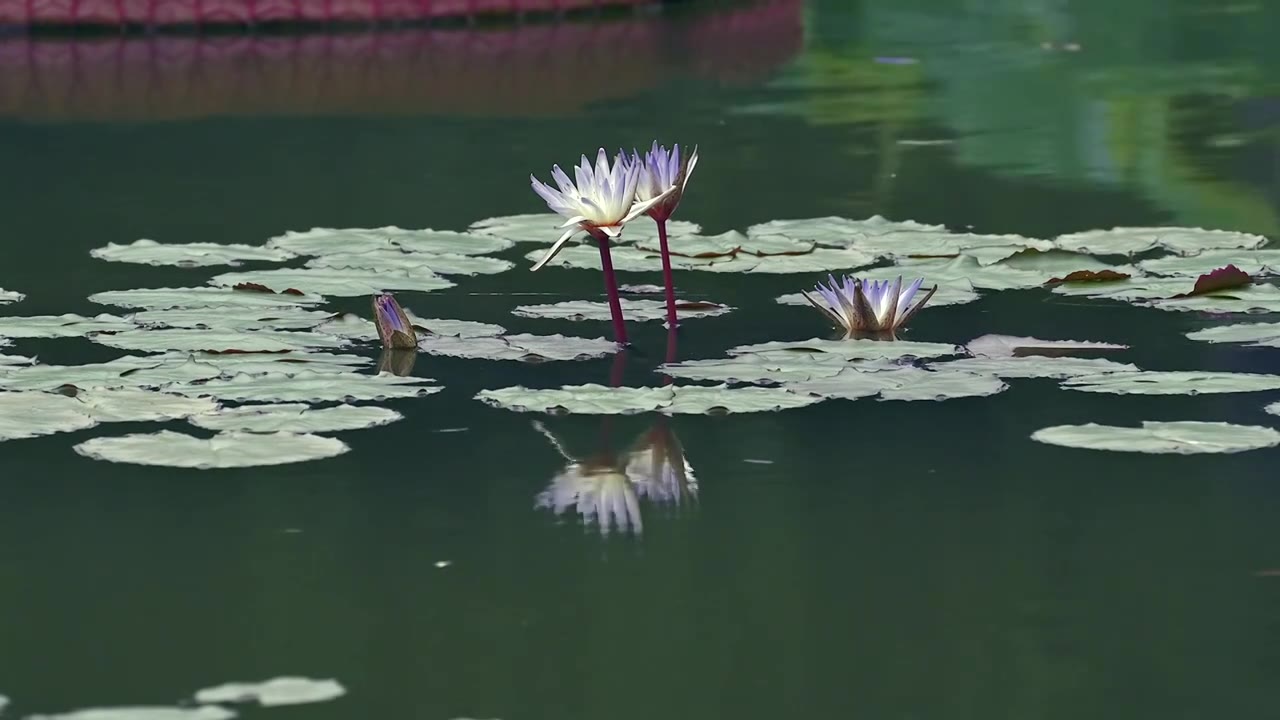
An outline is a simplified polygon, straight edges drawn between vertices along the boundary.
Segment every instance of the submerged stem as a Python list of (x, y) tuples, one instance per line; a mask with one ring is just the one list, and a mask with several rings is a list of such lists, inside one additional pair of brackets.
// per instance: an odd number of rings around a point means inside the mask
[(667, 321), (668, 327), (674, 330), (678, 325), (674, 287), (668, 243), (666, 219), (655, 219), (658, 231), (666, 301), (667, 305)]
[(625, 323), (622, 313), (617, 282), (612, 263), (609, 247), (609, 238), (602, 233), (593, 232), (592, 235), (598, 243), (613, 327), (615, 342), (621, 345), (628, 345)]

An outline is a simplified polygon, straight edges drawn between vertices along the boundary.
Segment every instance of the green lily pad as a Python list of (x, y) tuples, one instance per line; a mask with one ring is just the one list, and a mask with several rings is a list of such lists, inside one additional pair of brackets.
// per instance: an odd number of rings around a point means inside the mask
[(136, 388), (93, 388), (78, 391), (72, 399), (79, 404), (82, 411), (97, 422), (147, 422), (183, 419), (195, 415), (217, 411), (220, 406), (210, 398), (197, 398)]
[(603, 338), (583, 338), (554, 335), (543, 336), (528, 334), (517, 334), (500, 337), (454, 337), (433, 335), (420, 338), (418, 346), (421, 351), (429, 354), (463, 358), (499, 360), (532, 361), (568, 361), (594, 359), (618, 352), (620, 346)]
[(1208, 328), (1186, 334), (1189, 339), (1212, 343), (1248, 343), (1252, 346), (1280, 347), (1280, 323), (1242, 323)]
[(1090, 351), (1107, 351), (1128, 349), (1127, 345), (1102, 342), (1067, 340), (1044, 340), (1039, 338), (988, 334), (974, 339), (966, 345), (966, 349), (975, 357), (1000, 358), (1007, 358), (1033, 356), (1058, 356)]
[(867, 339), (830, 340), (817, 338), (800, 341), (772, 341), (764, 343), (734, 347), (727, 351), (730, 356), (749, 354), (761, 355), (774, 360), (803, 353), (824, 353), (840, 357), (847, 361), (884, 359), (893, 360), (906, 357), (927, 358), (958, 354), (962, 352), (960, 348), (952, 344), (905, 341), (884, 341)]
[(923, 224), (912, 221), (892, 221), (877, 215), (864, 220), (856, 220), (838, 217), (826, 217), (799, 219), (775, 220), (751, 226), (746, 231), (747, 237), (781, 236), (797, 240), (814, 242), (827, 247), (844, 248), (852, 247), (857, 240), (878, 235), (937, 232), (945, 232), (946, 228), (940, 225)]
[(194, 267), (224, 265), (239, 265), (246, 261), (280, 262), (296, 257), (293, 253), (277, 248), (236, 244), (198, 243), (185, 243), (163, 244), (147, 239), (140, 239), (130, 244), (122, 245), (114, 243), (90, 251), (91, 256), (100, 260), (161, 266)]
[(1186, 454), (1215, 453), (1233, 453), (1275, 446), (1280, 443), (1280, 432), (1267, 427), (1235, 425), (1219, 422), (1148, 422), (1143, 423), (1141, 428), (1110, 426), (1096, 424), (1055, 426), (1039, 430), (1032, 434), (1032, 439), (1044, 443), (1067, 447), (1098, 450), (1130, 452)]
[(0, 441), (30, 438), (62, 432), (71, 432), (93, 427), (98, 423), (82, 410), (81, 406), (72, 398), (63, 395), (39, 392), (0, 392)]
[(818, 248), (808, 253), (793, 255), (779, 255), (757, 256), (743, 253), (726, 262), (720, 262), (689, 268), (711, 272), (721, 272), (763, 274), (789, 274), (852, 270), (872, 265), (880, 259), (878, 255), (859, 249)]
[(71, 314), (65, 314), (58, 316), (0, 317), (0, 337), (13, 338), (40, 338), (77, 337), (102, 332), (115, 332), (134, 329), (136, 325), (128, 319), (108, 314), (101, 314), (92, 318)]
[(304, 350), (312, 348), (339, 348), (348, 344), (345, 339), (322, 333), (264, 330), (184, 329), (136, 329), (112, 334), (98, 334), (90, 338), (93, 342), (120, 349), (159, 352), (168, 350), (218, 352), (279, 352)]
[(330, 373), (309, 370), (288, 374), (283, 373), (243, 374), (196, 383), (167, 387), (168, 391), (196, 397), (206, 396), (228, 401), (245, 402), (340, 402), (380, 400), (423, 396), (441, 391), (443, 387), (423, 384), (429, 378), (403, 377), (388, 374), (368, 375), (353, 373)]
[(1004, 391), (1008, 386), (993, 375), (948, 371), (932, 371), (911, 367), (889, 368), (868, 370), (850, 367), (830, 377), (816, 377), (806, 381), (788, 383), (783, 386), (791, 391), (824, 398), (855, 399), (877, 396), (884, 400), (919, 401), (938, 401), (956, 398), (988, 396)]
[(1122, 372), (1071, 378), (1061, 383), (1064, 388), (1087, 392), (1121, 394), (1166, 395), (1188, 395), (1266, 391), (1280, 389), (1280, 375), (1221, 372), (1175, 371), (1142, 371), (1138, 372)]
[[(659, 253), (641, 249), (632, 245), (620, 245), (611, 248), (610, 255), (614, 270), (618, 272), (659, 272), (663, 269)], [(601, 266), (598, 248), (593, 244), (567, 245), (548, 263), (548, 267), (599, 270)], [(733, 262), (734, 258), (730, 256), (692, 257), (672, 255), (670, 259), (673, 270), (688, 270), (701, 269), (714, 263), (726, 263)], [(534, 262), (541, 260), (546, 251), (540, 249), (526, 253), (525, 258)]]
[(512, 248), (513, 242), (489, 235), (431, 230), (408, 230), (392, 226), (380, 228), (352, 228), (346, 229), (316, 228), (306, 231), (291, 231), (267, 241), (266, 246), (305, 256), (315, 256), (401, 249), (411, 252), (474, 255), (490, 254)]
[(1251, 313), (1280, 312), (1280, 289), (1268, 284), (1255, 284), (1222, 290), (1199, 296), (1179, 298), (1173, 296), (1190, 292), (1195, 282), (1190, 277), (1146, 278), (1096, 283), (1065, 283), (1054, 286), (1053, 293), (1123, 301), (1163, 310), (1220, 313)]
[(324, 433), (362, 429), (389, 424), (403, 418), (400, 413), (386, 408), (371, 406), (341, 405), (317, 410), (305, 404), (291, 404), (251, 405), (219, 410), (215, 412), (191, 416), (188, 421), (195, 426), (211, 430), (255, 432), (291, 432)]
[(425, 271), (405, 270), (376, 271), (359, 269), (304, 268), (224, 273), (209, 280), (211, 284), (225, 286), (253, 284), (275, 287), (295, 288), (310, 293), (343, 297), (372, 295), (391, 290), (426, 292), (454, 287), (455, 283), (444, 278)]
[(351, 269), (379, 272), (410, 272), (414, 274), (463, 275), (496, 274), (512, 269), (515, 265), (511, 261), (476, 255), (412, 253), (394, 248), (361, 252), (346, 252), (322, 255), (307, 262), (306, 268)]
[(936, 284), (941, 288), (947, 286), (996, 290), (1025, 289), (1039, 287), (1053, 277), (1053, 273), (1037, 270), (1018, 269), (1001, 263), (984, 266), (975, 258), (965, 255), (953, 258), (899, 259), (894, 267), (885, 271), (897, 276), (924, 277), (929, 285)]
[(1141, 261), (1138, 266), (1143, 272), (1163, 276), (1185, 276), (1193, 279), (1217, 269), (1232, 265), (1251, 275), (1280, 274), (1280, 249), (1263, 249), (1261, 250), (1208, 250), (1194, 255), (1186, 256), (1173, 255)]
[(1141, 370), (1135, 365), (1094, 358), (1030, 356), (1018, 357), (985, 357), (965, 358), (932, 364), (931, 368), (938, 371), (950, 371), (991, 375), (1003, 378), (1043, 378), (1062, 379), (1072, 377), (1097, 375), (1106, 373), (1135, 372)]
[(218, 706), (211, 705), (194, 707), (133, 706), (112, 708), (91, 708), (56, 714), (39, 714), (27, 716), (26, 720), (229, 720), (236, 717), (236, 713)]
[(8, 368), (0, 374), (0, 389), (14, 391), (33, 391), (54, 390), (67, 384), (83, 389), (102, 387), (139, 387), (137, 380), (129, 374), (158, 364), (155, 358), (127, 356), (103, 363), (67, 366), (37, 364)]
[[(787, 254), (803, 254), (815, 250), (815, 244), (811, 241), (796, 240), (779, 236), (765, 236), (752, 238), (733, 230), (715, 236), (687, 235), (669, 243), (670, 251), (674, 256), (694, 257), (735, 255), (741, 253), (757, 256), (765, 256)], [(660, 253), (660, 242), (656, 238), (640, 240), (634, 243), (637, 248), (653, 253)]]
[(179, 307), (135, 312), (125, 318), (138, 326), (154, 328), (199, 328), (233, 330), (282, 330), (311, 329), (332, 317), (332, 313), (319, 310), (309, 310), (299, 306), (269, 306), (265, 307), (229, 307), (216, 309)]
[[(496, 337), (507, 331), (499, 325), (472, 321), (435, 318), (419, 318), (407, 309), (406, 314), (414, 327), (431, 334), (459, 338), (473, 338)], [(370, 320), (351, 314), (344, 314), (332, 318), (314, 327), (315, 332), (326, 333), (357, 341), (379, 341), (380, 337), (376, 325)]]
[[(469, 228), (470, 233), (495, 236), (516, 242), (532, 242), (550, 245), (563, 231), (564, 218), (556, 214), (545, 213), (541, 214), (526, 214), (491, 218), (478, 221)], [(622, 242), (640, 242), (658, 238), (656, 224), (642, 217), (626, 225), (622, 235)], [(669, 239), (675, 241), (679, 238), (700, 233), (702, 228), (695, 223), (671, 219), (667, 224)]]
[(76, 452), (92, 459), (121, 463), (198, 469), (235, 468), (278, 465), (333, 457), (347, 452), (349, 447), (338, 439), (303, 433), (257, 433), (223, 432), (206, 439), (171, 431), (161, 431), (153, 433), (139, 433), (116, 437), (97, 437), (74, 446)]
[(203, 704), (253, 702), (265, 707), (302, 704), (329, 701), (345, 695), (346, 690), (338, 681), (331, 679), (317, 680), (299, 677), (278, 677), (264, 682), (252, 683), (230, 683), (200, 690), (195, 695), (196, 702)]
[(719, 359), (692, 360), (659, 366), (658, 371), (669, 376), (697, 380), (725, 383), (783, 383), (836, 375), (848, 366), (848, 362), (843, 356), (824, 353), (805, 353), (776, 352), (764, 355), (750, 353)]
[(635, 414), (647, 412), (690, 413), (724, 412), (729, 413), (771, 411), (805, 406), (818, 402), (820, 398), (801, 395), (778, 388), (731, 388), (727, 386), (669, 386), (658, 388), (611, 387), (589, 384), (546, 390), (513, 387), (482, 391), (475, 397), (488, 405), (509, 410), (558, 414)]
[(1252, 249), (1265, 245), (1265, 237), (1240, 232), (1172, 227), (1119, 227), (1109, 230), (1093, 230), (1060, 236), (1053, 241), (1060, 250), (1097, 255), (1135, 255), (1158, 247), (1180, 255), (1192, 255), (1206, 250), (1223, 249)]
[(308, 306), (324, 302), (324, 298), (317, 295), (259, 292), (226, 288), (199, 287), (195, 288), (176, 288), (142, 289), (100, 292), (90, 296), (89, 300), (94, 303), (122, 307), (154, 309), (236, 307), (240, 308), (267, 307)]
[[(609, 320), (611, 316), (608, 304), (603, 302), (575, 300), (550, 304), (528, 305), (517, 306), (511, 313), (521, 317), (578, 321), (595, 320)], [(666, 301), (621, 298), (620, 302), (625, 318), (630, 321), (664, 321), (666, 317)], [(713, 317), (731, 312), (734, 308), (713, 303), (696, 303), (685, 301), (677, 301), (677, 318), (682, 319)]]

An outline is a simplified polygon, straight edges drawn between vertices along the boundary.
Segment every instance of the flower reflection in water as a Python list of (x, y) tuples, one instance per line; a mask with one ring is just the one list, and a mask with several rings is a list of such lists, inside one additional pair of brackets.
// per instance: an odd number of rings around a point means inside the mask
[(681, 507), (697, 500), (697, 482), (692, 468), (686, 459), (683, 447), (678, 438), (670, 427), (668, 418), (663, 417), (634, 443), (626, 458), (625, 473), (641, 498), (659, 504)]
[(567, 463), (552, 481), (548, 488), (538, 495), (535, 507), (551, 509), (557, 516), (575, 508), (585, 526), (598, 525), (602, 534), (608, 534), (614, 527), (623, 532), (641, 533), (643, 528), (638, 494), (625, 469), (613, 453), (606, 452), (590, 459), (578, 459), (568, 453), (561, 442), (542, 423), (534, 421), (534, 427), (546, 437)]

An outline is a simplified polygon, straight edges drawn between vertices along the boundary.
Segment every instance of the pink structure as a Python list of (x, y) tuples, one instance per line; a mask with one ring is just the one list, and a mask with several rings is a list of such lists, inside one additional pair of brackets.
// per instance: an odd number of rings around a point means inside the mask
[(541, 12), (557, 12), (607, 6), (648, 4), (655, 0), (0, 0), (0, 25), (142, 25), (146, 26), (232, 24), (245, 25), (278, 22), (308, 23), (409, 21), (448, 17)]
[(19, 36), (0, 40), (0, 116), (40, 120), (162, 120), (222, 115), (319, 114), (552, 116), (573, 113), (587, 105), (641, 94), (675, 78), (690, 76), (722, 83), (753, 83), (769, 75), (798, 53), (803, 43), (802, 0), (767, 0), (678, 20), (645, 13), (607, 22), (541, 23), (499, 28), (416, 29), (334, 34), (113, 37), (68, 39)]

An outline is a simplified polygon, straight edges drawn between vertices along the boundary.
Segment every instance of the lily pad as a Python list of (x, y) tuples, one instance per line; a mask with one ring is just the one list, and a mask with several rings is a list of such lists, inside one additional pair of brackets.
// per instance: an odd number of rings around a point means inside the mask
[(1143, 272), (1163, 276), (1188, 276), (1194, 278), (1224, 266), (1233, 265), (1249, 275), (1272, 275), (1280, 273), (1280, 249), (1263, 249), (1261, 250), (1208, 250), (1194, 255), (1186, 256), (1172, 255), (1143, 261), (1137, 265)]
[(299, 677), (279, 677), (264, 682), (254, 683), (230, 683), (200, 690), (195, 695), (196, 701), (204, 704), (219, 703), (255, 702), (265, 707), (311, 703), (333, 700), (345, 694), (346, 690), (338, 681), (331, 679), (317, 680)]
[[(764, 256), (808, 253), (816, 249), (813, 241), (797, 240), (780, 236), (760, 236), (752, 238), (733, 230), (714, 236), (690, 235), (669, 242), (670, 251), (673, 256), (695, 257), (706, 257), (729, 256), (741, 253), (756, 256)], [(660, 252), (660, 243), (657, 238), (635, 241), (636, 248), (656, 253)]]
[(0, 304), (9, 304), (23, 300), (26, 296), (22, 293), (13, 291), (8, 291), (0, 288)]
[(0, 392), (0, 441), (30, 438), (62, 432), (70, 432), (94, 427), (97, 422), (86, 414), (74, 399), (63, 395), (39, 392)]
[(1137, 366), (1103, 359), (1054, 356), (985, 357), (964, 358), (931, 365), (931, 369), (991, 375), (1003, 378), (1046, 378), (1061, 379), (1072, 377), (1097, 375), (1105, 373), (1136, 372), (1140, 370)]
[(1280, 289), (1268, 284), (1254, 284), (1215, 291), (1208, 294), (1188, 297), (1174, 297), (1188, 294), (1195, 285), (1189, 277), (1145, 278), (1102, 283), (1068, 283), (1054, 286), (1053, 293), (1123, 301), (1163, 310), (1221, 313), (1247, 313), (1280, 312)]
[[(611, 316), (608, 304), (604, 302), (577, 300), (550, 304), (517, 306), (511, 313), (521, 317), (580, 321), (591, 320), (609, 320)], [(625, 318), (631, 321), (661, 321), (666, 319), (666, 301), (621, 298), (620, 302)], [(706, 302), (677, 301), (677, 317), (684, 319), (711, 317), (728, 313), (734, 309), (729, 306)]]
[(956, 398), (988, 396), (1004, 391), (1008, 386), (994, 375), (949, 371), (933, 371), (910, 367), (869, 370), (847, 368), (836, 375), (789, 383), (783, 386), (793, 392), (809, 394), (824, 398), (857, 399), (879, 395), (884, 400), (919, 401), (938, 401)]
[(272, 372), (258, 375), (238, 374), (230, 377), (213, 379), (206, 382), (171, 386), (168, 391), (196, 397), (207, 396), (223, 400), (241, 402), (334, 402), (367, 401), (424, 396), (444, 390), (441, 386), (423, 385), (429, 378), (403, 377), (388, 374), (370, 375), (351, 373), (328, 373), (309, 370), (290, 374)]
[(1062, 387), (1073, 390), (1100, 393), (1156, 395), (1192, 395), (1225, 393), (1256, 392), (1280, 389), (1280, 375), (1221, 372), (1175, 371), (1139, 371), (1075, 377), (1062, 382)]
[(324, 433), (362, 429), (388, 424), (403, 418), (400, 413), (386, 408), (370, 406), (342, 405), (316, 410), (305, 404), (274, 404), (270, 405), (250, 405), (220, 410), (216, 412), (190, 416), (189, 422), (195, 426), (211, 430), (230, 430), (250, 432), (273, 432), (284, 431), (293, 432)]
[(74, 451), (92, 459), (121, 463), (201, 469), (234, 468), (279, 465), (333, 457), (347, 452), (349, 447), (338, 439), (303, 433), (258, 433), (224, 432), (209, 438), (200, 438), (172, 431), (161, 431), (153, 433), (139, 433), (116, 437), (98, 437), (76, 445)]
[(9, 368), (0, 374), (0, 389), (14, 391), (41, 390), (53, 390), (65, 385), (73, 385), (82, 389), (101, 387), (131, 387), (138, 386), (136, 379), (125, 374), (158, 365), (155, 358), (125, 356), (108, 362), (71, 366), (48, 365), (38, 364)]
[(589, 384), (548, 390), (513, 387), (482, 391), (475, 397), (490, 406), (523, 412), (540, 412), (556, 414), (634, 414), (646, 412), (681, 413), (694, 414), (712, 412), (726, 413), (772, 411), (804, 406), (819, 402), (820, 398), (795, 394), (779, 388), (731, 388), (727, 386), (669, 386), (658, 388), (611, 387)]
[(1180, 255), (1192, 255), (1206, 250), (1221, 249), (1252, 249), (1265, 245), (1265, 237), (1240, 232), (1173, 227), (1118, 227), (1110, 230), (1093, 230), (1060, 236), (1053, 242), (1059, 249), (1075, 252), (1097, 255), (1135, 255), (1158, 247)]
[[(551, 244), (563, 231), (564, 218), (557, 214), (527, 214), (490, 218), (473, 223), (468, 232), (499, 237), (516, 242), (531, 242)], [(656, 224), (639, 218), (625, 226), (622, 236), (622, 242), (640, 242), (657, 238)], [(667, 224), (669, 240), (674, 241), (681, 237), (700, 233), (701, 227), (695, 223), (671, 219)]]
[(175, 420), (218, 410), (218, 404), (209, 398), (197, 398), (162, 392), (133, 388), (94, 388), (78, 391), (71, 399), (79, 404), (82, 411), (98, 422), (145, 422)]
[(1280, 323), (1242, 323), (1208, 328), (1186, 334), (1189, 339), (1213, 343), (1248, 343), (1252, 346), (1280, 347)]
[(279, 306), (275, 307), (231, 307), (218, 309), (177, 307), (164, 309), (139, 311), (125, 318), (139, 326), (169, 328), (200, 328), (234, 330), (279, 330), (310, 329), (332, 317), (332, 313), (320, 310), (310, 310), (297, 306)]
[(1275, 446), (1280, 443), (1280, 432), (1267, 427), (1236, 425), (1219, 422), (1159, 422), (1147, 421), (1139, 428), (1093, 424), (1056, 426), (1042, 429), (1032, 434), (1032, 439), (1044, 443), (1067, 447), (1098, 450), (1151, 453), (1194, 454), (1207, 453), (1233, 453)]
[(1063, 356), (1085, 351), (1106, 351), (1127, 349), (1128, 345), (1123, 345), (1103, 342), (1064, 340), (1045, 340), (1036, 338), (989, 334), (974, 339), (966, 345), (966, 349), (974, 356), (992, 358), (1005, 358), (1035, 356)]
[(750, 353), (719, 359), (692, 360), (659, 366), (658, 371), (668, 376), (725, 383), (782, 383), (807, 380), (812, 378), (834, 376), (848, 366), (848, 362), (843, 356), (824, 353), (791, 353), (775, 352), (764, 355)]
[(847, 361), (884, 359), (893, 360), (906, 357), (927, 358), (958, 354), (962, 349), (952, 344), (905, 341), (883, 341), (867, 339), (833, 340), (821, 339), (812, 339), (801, 341), (772, 341), (758, 344), (738, 346), (727, 351), (730, 356), (749, 354), (764, 355), (772, 359), (782, 358), (801, 353), (824, 353), (840, 357)]
[(389, 290), (426, 292), (454, 287), (456, 283), (428, 272), (405, 269), (380, 271), (356, 269), (312, 268), (225, 273), (214, 277), (209, 282), (214, 285), (231, 286), (243, 284), (257, 284), (273, 287), (297, 288), (306, 292), (343, 297), (371, 295)]
[(419, 339), (419, 349), (428, 354), (478, 359), (531, 361), (535, 362), (559, 360), (563, 361), (584, 360), (602, 357), (618, 352), (620, 346), (603, 338), (590, 339), (557, 335), (542, 336), (527, 334), (518, 334), (499, 337), (471, 337), (427, 336)]
[(127, 319), (109, 314), (101, 314), (92, 318), (71, 314), (65, 314), (58, 316), (0, 317), (0, 337), (15, 338), (37, 338), (78, 337), (100, 332), (114, 332), (135, 329), (135, 325)]
[(346, 252), (322, 255), (306, 263), (306, 268), (353, 269), (380, 272), (410, 272), (414, 274), (463, 275), (496, 274), (512, 269), (515, 265), (507, 260), (476, 255), (411, 253), (395, 248), (362, 252)]
[[(472, 321), (436, 318), (419, 318), (406, 310), (408, 316), (412, 325), (420, 331), (426, 331), (431, 334), (459, 338), (475, 338), (496, 337), (506, 332), (504, 328), (498, 325)], [(380, 337), (376, 325), (370, 320), (351, 314), (345, 314), (333, 318), (315, 327), (314, 332), (326, 333), (357, 341), (379, 341)]]
[(91, 338), (94, 342), (116, 348), (149, 352), (159, 352), (168, 350), (249, 353), (298, 351), (313, 348), (339, 348), (348, 344), (344, 339), (328, 334), (305, 332), (262, 330), (184, 329), (137, 329), (113, 334), (99, 334)]
[(147, 239), (141, 239), (126, 245), (113, 243), (90, 251), (91, 256), (100, 260), (162, 266), (173, 266), (190, 267), (224, 265), (239, 265), (244, 261), (259, 261), (276, 262), (288, 260), (296, 256), (292, 253), (276, 248), (238, 244), (192, 243), (163, 244)]
[(299, 255), (316, 256), (344, 253), (357, 253), (402, 248), (410, 252), (479, 255), (500, 252), (513, 246), (512, 242), (488, 235), (431, 230), (408, 230), (392, 226), (380, 228), (350, 228), (346, 229), (316, 228), (306, 231), (291, 231), (267, 241), (267, 247), (282, 249)]
[(924, 277), (929, 284), (937, 284), (941, 288), (947, 286), (996, 290), (1025, 289), (1041, 286), (1053, 276), (1051, 272), (1014, 268), (1001, 263), (984, 266), (975, 258), (965, 255), (953, 258), (931, 258), (925, 259), (911, 258), (898, 260), (894, 268), (886, 271), (900, 276)]
[[(628, 245), (620, 245), (611, 248), (611, 262), (616, 272), (660, 272), (662, 268), (660, 254)], [(551, 267), (597, 270), (601, 268), (598, 248), (593, 245), (578, 244), (564, 247), (547, 265)], [(733, 262), (734, 258), (730, 256), (692, 257), (672, 255), (670, 259), (673, 270), (686, 270), (701, 269), (714, 263), (726, 263)], [(545, 255), (545, 250), (535, 250), (526, 254), (524, 258), (536, 262)]]
[(196, 288), (176, 288), (142, 289), (100, 292), (88, 297), (90, 301), (99, 304), (133, 308), (160, 309), (174, 308), (259, 307), (309, 306), (324, 302), (324, 298), (316, 295), (264, 292), (223, 288), (200, 287)]
[[(1115, 265), (1104, 262), (1088, 255), (1057, 250), (1021, 250), (995, 262), (1004, 268), (1037, 273), (1047, 282), (1073, 274), (1082, 272), (1095, 274), (1114, 273), (1135, 276), (1140, 274), (1139, 269), (1132, 265)], [(974, 256), (981, 265), (985, 265), (980, 256)], [(965, 251), (968, 255), (974, 251)]]
[(878, 215), (862, 220), (856, 220), (839, 217), (825, 217), (800, 219), (775, 220), (748, 227), (746, 234), (751, 238), (766, 236), (782, 236), (797, 240), (810, 241), (828, 247), (845, 248), (850, 247), (858, 240), (866, 237), (900, 233), (946, 232), (945, 226), (918, 223), (913, 221), (892, 221)]
[(760, 274), (787, 274), (850, 270), (865, 267), (878, 261), (880, 256), (860, 249), (818, 248), (810, 252), (802, 254), (771, 255), (760, 257), (744, 253), (739, 254), (727, 262), (720, 262), (689, 268), (711, 272), (734, 272)]
[(216, 705), (188, 707), (137, 706), (109, 708), (91, 708), (56, 714), (37, 714), (28, 716), (25, 720), (229, 720), (236, 717), (236, 713)]

